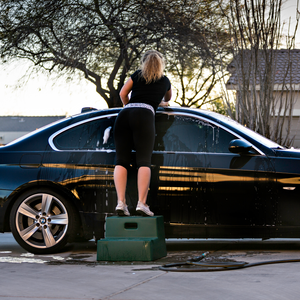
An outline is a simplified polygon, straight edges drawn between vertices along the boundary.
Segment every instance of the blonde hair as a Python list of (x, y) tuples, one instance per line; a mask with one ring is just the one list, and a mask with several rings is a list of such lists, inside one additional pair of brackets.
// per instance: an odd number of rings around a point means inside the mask
[(141, 66), (140, 68), (142, 77), (146, 80), (146, 84), (157, 81), (158, 80), (163, 77), (164, 67), (165, 69), (165, 63), (163, 55), (159, 52), (155, 50), (149, 50), (143, 54), (141, 61)]

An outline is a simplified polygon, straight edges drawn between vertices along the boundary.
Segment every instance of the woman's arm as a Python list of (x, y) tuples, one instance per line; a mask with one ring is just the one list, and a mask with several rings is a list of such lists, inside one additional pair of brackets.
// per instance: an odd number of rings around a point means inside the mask
[(172, 95), (172, 91), (171, 86), (170, 88), (166, 93), (164, 97), (164, 102), (167, 102), (171, 99)]
[(119, 94), (122, 102), (125, 106), (129, 101), (129, 97), (128, 96), (131, 90), (132, 90), (133, 82), (131, 78), (129, 78), (125, 84), (123, 86)]
[(171, 89), (167, 91), (163, 99), (159, 105), (159, 106), (163, 107), (167, 107), (168, 105), (168, 101), (171, 99), (172, 95), (172, 89), (170, 88)]

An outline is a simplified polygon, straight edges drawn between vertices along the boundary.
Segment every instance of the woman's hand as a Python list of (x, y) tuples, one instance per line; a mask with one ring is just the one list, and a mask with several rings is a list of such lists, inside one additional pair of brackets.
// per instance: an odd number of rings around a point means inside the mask
[(169, 103), (164, 101), (165, 100), (162, 100), (159, 105), (159, 107), (168, 107), (169, 105)]

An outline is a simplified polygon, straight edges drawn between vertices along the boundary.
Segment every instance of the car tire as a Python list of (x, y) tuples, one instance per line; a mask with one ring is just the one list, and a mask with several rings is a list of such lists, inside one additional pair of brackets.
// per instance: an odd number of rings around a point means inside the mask
[(77, 233), (78, 219), (76, 212), (72, 204), (60, 195), (48, 189), (37, 189), (39, 190), (29, 191), (21, 195), (13, 205), (10, 216), (10, 226), (14, 237), (21, 247), (34, 254), (46, 254), (59, 252), (64, 247), (68, 241), (72, 241)]

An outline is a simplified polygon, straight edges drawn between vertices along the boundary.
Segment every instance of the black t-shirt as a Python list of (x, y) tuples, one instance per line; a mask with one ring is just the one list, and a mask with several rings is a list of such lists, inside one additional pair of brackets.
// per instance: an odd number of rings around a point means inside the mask
[(141, 72), (142, 71), (138, 70), (131, 75), (131, 79), (133, 80), (133, 85), (132, 89), (131, 96), (129, 103), (145, 103), (150, 105), (156, 110), (161, 101), (168, 90), (170, 90), (171, 86), (169, 79), (165, 75), (157, 81), (146, 84), (145, 79), (141, 76)]

